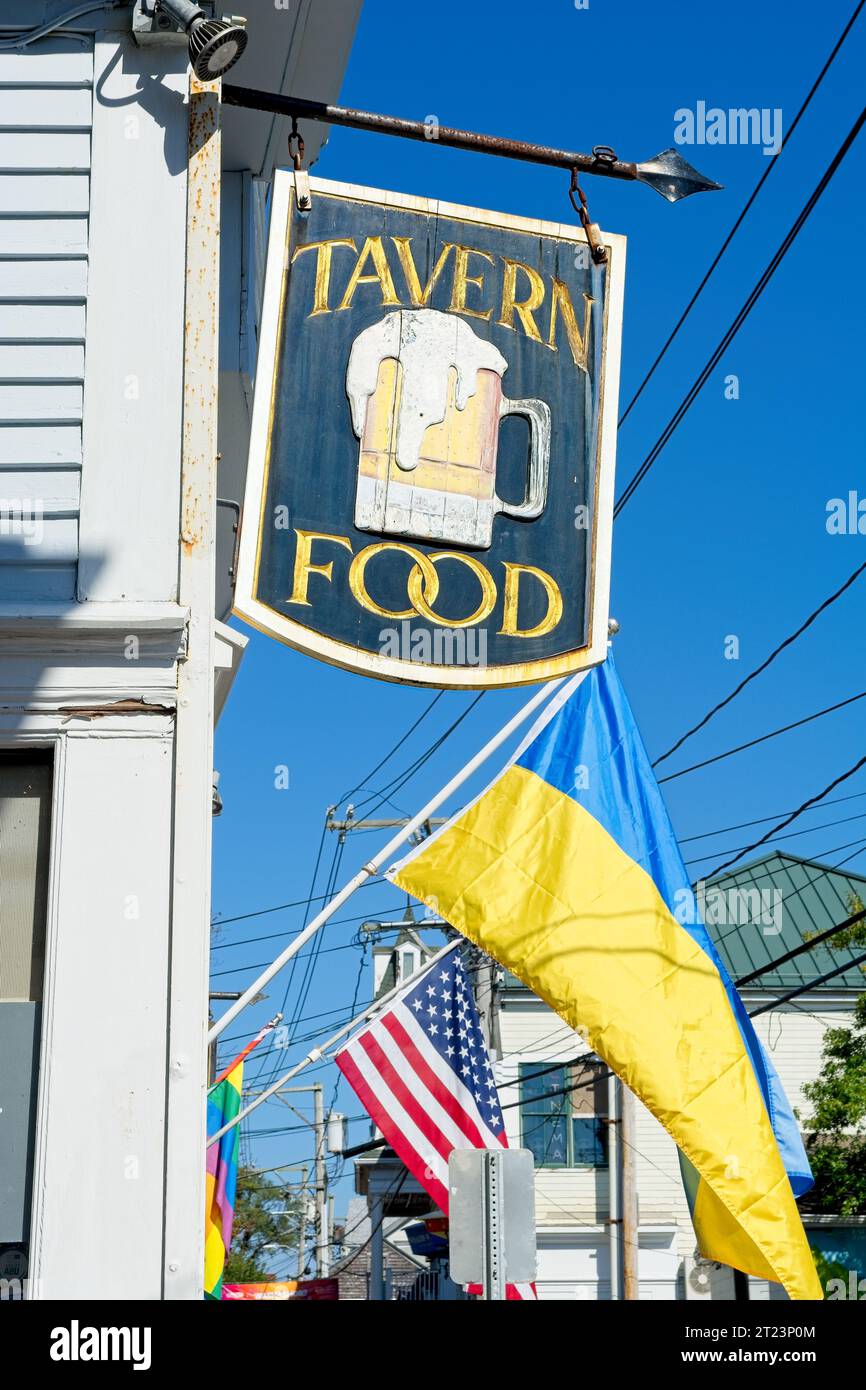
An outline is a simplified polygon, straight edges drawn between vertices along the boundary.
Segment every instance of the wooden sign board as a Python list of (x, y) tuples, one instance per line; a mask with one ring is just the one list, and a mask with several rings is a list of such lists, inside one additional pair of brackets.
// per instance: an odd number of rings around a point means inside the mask
[(311, 655), (363, 674), (436, 687), (484, 688), (542, 681), (604, 660), (606, 648), (625, 239), (604, 233), (607, 263), (594, 264), (582, 229), (312, 178), (310, 208), (299, 208), (292, 171), (280, 171), (275, 178), (235, 612), (259, 629)]

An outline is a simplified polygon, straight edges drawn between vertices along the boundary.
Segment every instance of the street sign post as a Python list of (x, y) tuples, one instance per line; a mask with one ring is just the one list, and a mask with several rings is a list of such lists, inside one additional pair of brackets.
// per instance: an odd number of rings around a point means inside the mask
[(505, 1300), (507, 1284), (531, 1284), (536, 1276), (534, 1161), (531, 1151), (522, 1149), (466, 1149), (453, 1149), (448, 1163), (450, 1270), (451, 1279), (460, 1284), (482, 1284), (482, 1298), (488, 1300)]

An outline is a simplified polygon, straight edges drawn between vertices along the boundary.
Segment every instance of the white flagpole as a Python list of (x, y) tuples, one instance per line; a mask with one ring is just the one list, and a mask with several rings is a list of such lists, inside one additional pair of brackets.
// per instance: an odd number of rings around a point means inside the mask
[(541, 687), (530, 699), (405, 826), (401, 828), (375, 857), (361, 868), (345, 886), (291, 942), (279, 956), (256, 978), (213, 1026), (208, 1033), (207, 1043), (212, 1043), (274, 976), (328, 920), (364, 882), (377, 873), (393, 854), (500, 746), (522, 724), (561, 686), (566, 678), (562, 677)]
[(369, 1005), (361, 1012), (322, 1043), (316, 1046), (299, 1062), (262, 1092), (244, 1109), (230, 1121), (207, 1139), (207, 1147), (211, 1147), (219, 1139), (278, 1091), (281, 1087), (309, 1065), (320, 1060), (328, 1049), (337, 1041), (384, 1007), (397, 995), (409, 987), (414, 980), (429, 971), (446, 952), (454, 948), (456, 942), (451, 940), (422, 965), (389, 991)]

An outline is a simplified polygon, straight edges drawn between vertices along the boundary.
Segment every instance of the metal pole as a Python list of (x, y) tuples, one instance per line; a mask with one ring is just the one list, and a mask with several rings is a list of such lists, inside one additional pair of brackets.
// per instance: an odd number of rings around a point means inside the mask
[(303, 1279), (305, 1264), (306, 1229), (307, 1219), (307, 1195), (308, 1167), (304, 1164), (301, 1169), (302, 1182), (301, 1187), (301, 1201), (298, 1228), (298, 1263), (297, 1278), (299, 1282)]
[(327, 1177), (325, 1157), (325, 1127), (323, 1089), (321, 1083), (314, 1085), (314, 1119), (316, 1139), (315, 1171), (316, 1175), (316, 1268), (319, 1277), (327, 1277), (330, 1268), (327, 1211), (328, 1204), (327, 1189)]
[(384, 1256), (384, 1199), (382, 1195), (374, 1195), (370, 1201), (370, 1218), (372, 1223), (369, 1292), (369, 1300), (374, 1301), (385, 1301)]
[(475, 997), (481, 1030), (489, 1053), (494, 1061), (501, 1053), (501, 1043), (498, 1013), (498, 1001), (496, 983), (498, 967), (497, 963), (480, 949), (476, 948), (477, 971), (475, 977)]
[(608, 1078), (608, 1156), (609, 1192), (609, 1230), (610, 1300), (617, 1301), (621, 1299), (622, 1264), (621, 1259), (622, 1235), (622, 1222), (620, 1192), (620, 1174), (621, 1148), (619, 1132), (620, 1125), (619, 1080), (612, 1072)]
[(163, 1297), (167, 1300), (201, 1300), (203, 1291), (204, 1254), (205, 1098), (207, 1079), (208, 954), (209, 949), (213, 752), (214, 548), (217, 442), (218, 341), (220, 200), (220, 83), (202, 84), (192, 77), (189, 95), (183, 415), (178, 601), (189, 611), (186, 654), (178, 669), (172, 822), (172, 893), (169, 956), (168, 1024), (163, 1263)]
[(482, 1273), (482, 1298), (488, 1301), (505, 1301), (506, 1295), (504, 1259), (501, 1154), (493, 1150), (485, 1150), (483, 1154)]
[(597, 144), (590, 154), (437, 125), (433, 131), (428, 123), (303, 99), (224, 83), (222, 94), (224, 104), (435, 144), (439, 146), (466, 150), (621, 180), (646, 182), (671, 203), (694, 192), (718, 190), (721, 186), (703, 177), (672, 148), (643, 163), (620, 161), (609, 147)]
[[(565, 678), (543, 685), (530, 699), (438, 793), (432, 797), (420, 811), (399, 830), (379, 853), (355, 875), (309, 924), (253, 982), (210, 1030), (208, 1041), (215, 1039), (253, 999), (256, 995), (349, 898), (367, 880), (378, 873), (381, 868), (410, 837), (510, 736), (523, 723), (562, 685)], [(578, 681), (586, 676), (583, 672)]]
[(622, 1157), (621, 1169), (623, 1297), (627, 1300), (639, 1300), (639, 1220), (636, 1175), (635, 1118), (635, 1101), (632, 1092), (624, 1084), (620, 1086), (621, 1118), (620, 1132)]
[[(233, 1119), (207, 1139), (208, 1147), (212, 1146), (223, 1134), (242, 1121), (257, 1108), (285, 1087), (286, 1083), (308, 1066), (321, 1060), (324, 1054), (333, 1044), (378, 1012), (414, 980), (424, 974), (442, 956), (453, 947), (454, 942), (449, 942), (404, 980), (371, 1004), (320, 1044), (312, 1048), (308, 1054), (274, 1082), (257, 1095), (255, 1099)], [(309, 1088), (297, 1088), (304, 1091)]]

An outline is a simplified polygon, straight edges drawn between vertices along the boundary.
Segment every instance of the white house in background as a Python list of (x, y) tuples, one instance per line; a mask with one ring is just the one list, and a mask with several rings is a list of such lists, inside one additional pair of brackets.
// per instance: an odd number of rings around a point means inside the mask
[[(606, 1130), (608, 1086), (603, 1082), (554, 1097), (544, 1093), (592, 1079), (594, 1060), (581, 1039), (513, 976), (505, 976), (499, 996), (502, 1057), (496, 1068), (503, 1105), (520, 1098), (522, 1106), (505, 1110), (509, 1145), (529, 1147), (535, 1153), (539, 1296), (543, 1299), (610, 1299), (609, 1175)], [(742, 978), (792, 950), (808, 937), (846, 919), (866, 897), (866, 878), (776, 851), (729, 874), (711, 885), (721, 890), (716, 921), (706, 922), (733, 979)], [(640, 1297), (644, 1299), (733, 1299), (732, 1272), (696, 1258), (695, 1237), (682, 1187), (675, 1144), (651, 1114), (637, 1102), (636, 1126)], [(856, 997), (866, 986), (861, 969), (850, 966), (839, 976), (755, 1018), (756, 1030), (773, 1061), (792, 1104), (809, 1114), (802, 1087), (819, 1073), (824, 1031), (850, 1022)], [(856, 950), (819, 946), (741, 989), (742, 997), (751, 1011), (855, 958)], [(806, 1198), (803, 1217), (810, 1243), (830, 1260), (866, 1276), (866, 1218), (810, 1217)], [(751, 1299), (786, 1298), (779, 1286), (750, 1279)], [(532, 1081), (525, 1078), (557, 1063), (562, 1067)]]
[[(0, 0), (0, 1058), (0, 1276), (26, 1279), (25, 1295), (38, 1298), (200, 1298), (203, 1270), (204, 1105), (209, 917), (212, 716), (224, 700), (245, 640), (217, 621), (227, 613), (235, 510), (220, 507), (214, 570), (214, 492), (231, 504), (242, 496), (267, 187), (275, 162), (287, 162), (287, 121), (247, 111), (221, 112), (215, 89), (191, 93), (185, 38), (134, 41), (132, 27), (155, 28), (152, 4), (71, 6), (67, 0)], [(256, 0), (247, 5), (249, 45), (239, 70), (248, 85), (328, 101), (336, 100), (361, 0)], [(308, 158), (316, 156), (323, 128), (304, 129)]]

